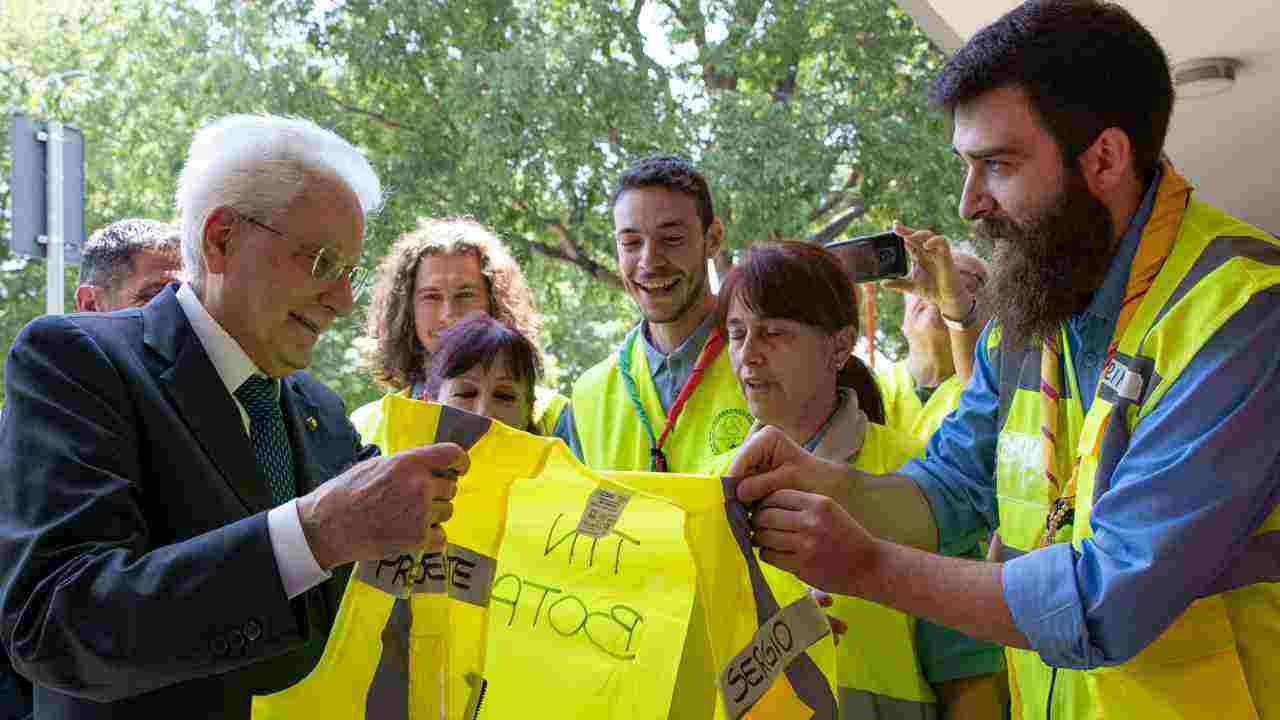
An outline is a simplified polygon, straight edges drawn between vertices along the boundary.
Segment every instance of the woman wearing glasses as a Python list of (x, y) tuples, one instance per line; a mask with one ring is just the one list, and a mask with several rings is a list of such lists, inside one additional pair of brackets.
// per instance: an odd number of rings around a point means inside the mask
[[(426, 386), (433, 354), (439, 349), (442, 332), (473, 311), (489, 315), (530, 339), (536, 338), (542, 324), (531, 292), (520, 269), (500, 239), (487, 228), (470, 218), (420, 219), (418, 228), (399, 237), (377, 270), (366, 328), (366, 342), (372, 346), (368, 359), (378, 381), (395, 392), (423, 400), (433, 399)], [(534, 428), (541, 434), (550, 434), (567, 401), (565, 396), (537, 387), (533, 407)], [(350, 418), (359, 430), (376, 425), (377, 401), (357, 409)]]

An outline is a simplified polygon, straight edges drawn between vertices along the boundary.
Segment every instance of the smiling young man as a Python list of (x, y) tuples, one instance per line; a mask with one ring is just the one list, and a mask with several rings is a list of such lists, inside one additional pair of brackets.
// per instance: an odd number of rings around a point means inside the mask
[[(674, 157), (649, 157), (625, 170), (612, 197), (615, 242), (624, 286), (644, 317), (625, 337), (621, 347), (575, 382), (570, 406), (561, 415), (555, 431), (591, 469), (696, 473), (702, 471), (716, 455), (739, 446), (753, 422), (733, 372), (723, 335), (715, 330), (715, 299), (709, 286), (708, 261), (724, 247), (724, 228), (714, 213), (708, 183), (690, 162)], [(712, 667), (702, 606), (695, 602), (671, 705), (671, 720), (710, 718), (715, 708), (715, 671)]]
[[(1280, 638), (1274, 547), (1280, 538), (1280, 447), (1271, 428), (1280, 409), (1280, 242), (1202, 201), (1161, 153), (1174, 98), (1167, 58), (1151, 34), (1121, 6), (1087, 0), (1027, 2), (977, 34), (949, 60), (935, 86), (935, 99), (954, 119), (953, 146), (968, 168), (960, 210), (996, 248), (988, 291), (995, 317), (980, 339), (972, 382), (919, 459), (892, 476), (871, 476), (813, 458), (778, 431), (757, 433), (743, 446), (730, 473), (752, 474), (738, 486), (739, 499), (762, 502), (752, 521), (763, 558), (826, 590), (856, 595), (1007, 645), (1015, 717), (1069, 720), (1105, 717), (1280, 718), (1280, 670), (1273, 657)], [(999, 562), (973, 562), (920, 551), (955, 549), (994, 529), (1004, 543)]]
[(708, 183), (689, 162), (673, 157), (652, 157), (640, 161), (625, 171), (612, 197), (615, 242), (624, 285), (644, 319), (626, 335), (621, 348), (587, 372), (575, 383), (571, 407), (561, 415), (555, 434), (565, 440), (578, 457), (592, 469), (697, 472), (716, 455), (738, 446), (752, 422), (732, 371), (721, 334), (713, 329), (715, 300), (708, 283), (708, 261), (724, 247), (724, 228), (714, 214)]

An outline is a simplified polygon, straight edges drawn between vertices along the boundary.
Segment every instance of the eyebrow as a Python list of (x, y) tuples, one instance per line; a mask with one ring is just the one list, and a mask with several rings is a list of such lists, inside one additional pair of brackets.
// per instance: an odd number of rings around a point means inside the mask
[[(656, 230), (682, 229), (687, 229), (687, 223), (681, 219), (669, 219), (663, 221), (657, 225)], [(616, 230), (616, 234), (639, 233), (640, 229), (629, 226)]]
[(964, 153), (953, 146), (952, 149), (953, 154), (961, 158), (968, 158), (980, 160), (998, 156), (1022, 156), (1021, 152), (1011, 147), (1003, 146), (999, 146), (988, 148), (983, 148), (973, 152), (968, 153)]
[[(420, 293), (428, 291), (443, 291), (443, 288), (436, 284), (427, 284), (419, 288), (415, 292)], [(454, 289), (458, 291), (471, 289), (472, 290), (477, 290), (482, 286), (472, 282), (468, 282)]]

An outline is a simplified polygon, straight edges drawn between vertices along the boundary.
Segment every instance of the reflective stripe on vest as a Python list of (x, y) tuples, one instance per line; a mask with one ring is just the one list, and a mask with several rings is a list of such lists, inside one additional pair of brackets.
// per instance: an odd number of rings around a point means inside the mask
[[(650, 466), (649, 440), (633, 409), (617, 364), (616, 353), (586, 372), (573, 387), (573, 412), (586, 466), (596, 470), (648, 470)], [(728, 352), (722, 352), (707, 370), (696, 394), (685, 408), (663, 448), (671, 472), (695, 472), (707, 466), (716, 455), (734, 449), (740, 444), (754, 421), (748, 410), (731, 366)], [(635, 342), (631, 358), (638, 393), (648, 416), (658, 420), (667, 417), (655, 387), (642, 342)]]
[[(1066, 418), (1060, 417), (1060, 452), (1082, 453), (1074, 523), (1055, 539), (1079, 544), (1091, 536), (1090, 513), (1096, 498), (1106, 491), (1134, 428), (1151, 412), (1207, 340), (1257, 293), (1280, 284), (1280, 248), (1272, 237), (1192, 198), (1173, 251), (1103, 374), (1098, 397), (1084, 418), (1071, 358), (1066, 358), (1066, 375), (1072, 382)], [(1273, 511), (1243, 553), (1203, 599), (1195, 601), (1165, 632), (1128, 663), (1088, 671), (1058, 670), (1054, 683), (1051, 718), (1114, 717), (1243, 718), (1280, 716), (1280, 691), (1275, 690), (1274, 647), (1280, 645), (1280, 622), (1274, 614), (1280, 595), (1272, 584), (1280, 574), (1280, 563), (1272, 552), (1280, 541), (1280, 511)], [(1039, 348), (1012, 351), (992, 332), (987, 347), (1000, 378), (1000, 433), (997, 445), (997, 480), (1001, 539), (1014, 555), (1031, 548), (1047, 512), (1047, 487), (1033, 483), (1043, 470), (1038, 455), (1038, 396), (1029, 385), (1038, 385)], [(1015, 717), (1044, 718), (1052, 672), (1034, 652), (1009, 649), (1008, 654)], [(1192, 478), (1192, 482), (1217, 482), (1217, 478)], [(1103, 422), (1114, 406), (1118, 411), (1110, 422)]]

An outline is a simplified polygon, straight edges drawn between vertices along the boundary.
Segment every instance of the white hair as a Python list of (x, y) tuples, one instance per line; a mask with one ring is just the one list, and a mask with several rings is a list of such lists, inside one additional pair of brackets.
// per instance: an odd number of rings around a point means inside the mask
[(217, 118), (196, 131), (177, 185), (176, 204), (181, 220), (183, 264), (192, 285), (202, 290), (206, 268), (203, 250), (203, 228), (210, 214), (219, 207), (230, 207), (261, 222), (272, 222), (317, 177), (338, 181), (356, 196), (365, 215), (375, 212), (383, 201), (379, 178), (363, 153), (343, 138), (309, 120), (268, 115), (237, 114)]

